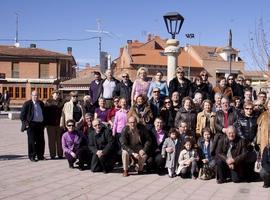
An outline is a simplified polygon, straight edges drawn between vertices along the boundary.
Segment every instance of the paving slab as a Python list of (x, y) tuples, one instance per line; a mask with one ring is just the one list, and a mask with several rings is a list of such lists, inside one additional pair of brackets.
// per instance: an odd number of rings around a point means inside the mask
[[(228, 183), (220, 185), (216, 184), (215, 180), (204, 181), (175, 178), (171, 179), (166, 176), (159, 176), (155, 174), (147, 175), (132, 175), (128, 177), (124, 177), (119, 173), (111, 173), (107, 174), (99, 173), (93, 173), (89, 171), (80, 171), (77, 169), (69, 169), (66, 160), (47, 160), (34, 163), (29, 161), (27, 157), (27, 134), (20, 132), (20, 121), (16, 120), (0, 119), (0, 199), (46, 199), (44, 200), (57, 199), (65, 200), (72, 199), (87, 200), (102, 199), (100, 200), (108, 199), (112, 200), (117, 199), (127, 199), (131, 200), (142, 199), (156, 200), (163, 199), (173, 200), (175, 199), (196, 200), (205, 199), (218, 200), (222, 199), (245, 200), (253, 199), (270, 200), (270, 189), (266, 189), (262, 188), (262, 182), (242, 183)], [(48, 150), (47, 137), (45, 132), (46, 144), (45, 158), (49, 158)]]

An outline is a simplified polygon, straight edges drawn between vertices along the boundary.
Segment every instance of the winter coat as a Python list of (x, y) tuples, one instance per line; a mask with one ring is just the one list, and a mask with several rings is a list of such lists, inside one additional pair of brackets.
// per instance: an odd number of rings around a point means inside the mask
[(177, 169), (177, 170), (176, 174), (180, 174), (180, 173), (183, 168), (187, 167), (184, 163), (189, 160), (192, 162), (193, 161), (197, 158), (198, 158), (198, 153), (193, 149), (192, 149), (189, 151), (188, 151), (185, 149), (183, 149), (180, 153), (178, 161), (179, 165)]
[(190, 132), (191, 130), (191, 133), (195, 135), (196, 127), (197, 115), (195, 111), (193, 110), (189, 110), (188, 112), (185, 108), (181, 107), (177, 113), (176, 115), (175, 122), (175, 127), (179, 128), (179, 123), (181, 120), (185, 120), (183, 121), (187, 122), (189, 129)]
[(270, 144), (270, 140), (269, 125), (269, 115), (267, 111), (264, 111), (259, 117), (257, 121), (258, 126), (257, 139), (257, 144), (261, 145), (260, 146), (261, 153), (262, 153), (265, 147), (269, 144)]
[[(198, 113), (197, 117), (196, 132), (197, 136), (202, 136), (202, 130), (206, 125), (206, 116), (204, 111), (203, 111), (199, 113)], [(211, 130), (212, 134), (215, 134), (215, 121), (216, 113), (212, 112), (210, 114), (210, 127), (209, 127)]]
[[(166, 158), (166, 162), (165, 167), (168, 168), (173, 168), (175, 167), (175, 149), (177, 141), (176, 139), (176, 141), (172, 140), (169, 136), (168, 138), (166, 138), (162, 146), (162, 150), (161, 154), (163, 158)], [(166, 152), (166, 148), (169, 147), (173, 147), (174, 149), (174, 151), (171, 153)]]

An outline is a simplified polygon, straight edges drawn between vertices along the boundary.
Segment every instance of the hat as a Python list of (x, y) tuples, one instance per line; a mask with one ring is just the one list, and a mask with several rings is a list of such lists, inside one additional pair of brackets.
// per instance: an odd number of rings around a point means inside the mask
[(58, 90), (54, 90), (53, 89), (52, 94), (56, 93), (60, 94), (60, 91)]

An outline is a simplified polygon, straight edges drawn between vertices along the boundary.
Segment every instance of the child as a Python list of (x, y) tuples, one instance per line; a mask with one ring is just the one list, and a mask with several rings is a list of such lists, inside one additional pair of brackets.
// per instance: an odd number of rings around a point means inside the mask
[(190, 177), (190, 176), (194, 179), (196, 179), (196, 174), (197, 176), (198, 172), (197, 162), (199, 159), (198, 155), (195, 149), (194, 150), (192, 146), (192, 142), (190, 139), (186, 139), (184, 143), (184, 148), (180, 153), (178, 161), (179, 165), (178, 169), (177, 170), (177, 175), (179, 175), (182, 177)]
[(166, 158), (166, 162), (165, 166), (168, 170), (168, 174), (170, 178), (176, 177), (175, 176), (175, 146), (176, 146), (179, 134), (177, 130), (178, 129), (172, 128), (169, 132), (168, 138), (166, 138), (163, 144), (162, 148), (162, 152), (161, 154), (163, 158)]

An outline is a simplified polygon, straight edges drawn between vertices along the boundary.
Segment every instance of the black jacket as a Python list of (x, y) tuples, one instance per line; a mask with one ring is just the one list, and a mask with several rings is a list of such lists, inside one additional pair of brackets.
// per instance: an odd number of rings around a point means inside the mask
[[(23, 105), (20, 115), (20, 119), (22, 122), (21, 131), (25, 131), (34, 117), (34, 105), (32, 100), (27, 100), (29, 101), (26, 101)], [(38, 102), (41, 107), (43, 116), (44, 118), (44, 104), (43, 102), (39, 100)]]
[(197, 117), (197, 113), (193, 110), (187, 111), (185, 108), (181, 107), (177, 113), (175, 119), (175, 127), (177, 128), (179, 127), (179, 123), (181, 120), (185, 121), (188, 125), (189, 131), (191, 131), (194, 135), (195, 136), (196, 129)]
[(264, 148), (262, 156), (262, 166), (269, 174), (270, 172), (270, 145), (268, 145)]
[(57, 100), (51, 99), (47, 99), (49, 100), (45, 103), (44, 112), (44, 121), (45, 125), (58, 126), (60, 125), (60, 121), (62, 113), (63, 105), (64, 107), (64, 101), (63, 103), (62, 99)]
[(150, 132), (150, 135), (152, 140), (151, 151), (151, 155), (155, 155), (158, 151), (160, 154), (162, 150), (162, 146), (164, 142), (167, 137), (167, 133), (164, 129), (164, 136), (162, 142), (158, 145), (156, 137), (156, 132), (155, 128), (152, 128)]
[(243, 139), (245, 139), (248, 143), (255, 142), (257, 133), (257, 119), (255, 116), (249, 117), (245, 116), (244, 114), (240, 114), (238, 119), (234, 124), (235, 128), (236, 126), (238, 136), (242, 138)]
[(115, 153), (114, 142), (114, 138), (112, 135), (111, 130), (107, 128), (104, 126), (103, 128), (102, 126), (100, 133), (98, 134), (97, 135), (94, 129), (90, 129), (89, 131), (88, 138), (88, 145), (89, 149), (94, 156), (98, 150), (102, 150), (102, 153), (105, 155), (110, 155)]
[(119, 82), (114, 89), (113, 93), (113, 97), (114, 96), (122, 97), (126, 99), (128, 105), (130, 106), (131, 104), (131, 95), (132, 87), (133, 83), (129, 80), (127, 83), (127, 85), (125, 85), (123, 81)]
[(189, 94), (189, 93), (191, 82), (190, 80), (184, 77), (183, 80), (185, 82), (181, 85), (178, 80), (177, 77), (173, 78), (169, 83), (169, 96), (171, 97), (173, 92), (178, 91), (180, 95), (180, 100), (182, 100), (182, 98), (188, 96)]
[[(246, 147), (245, 142), (244, 140), (236, 136), (236, 137), (232, 143), (232, 147), (231, 152), (232, 157), (235, 161), (235, 165), (238, 165), (245, 160), (247, 151)], [(222, 137), (219, 141), (217, 148), (216, 154), (216, 158), (219, 159), (220, 159), (225, 162), (226, 162), (227, 157), (227, 153), (229, 149), (230, 145), (230, 142), (227, 137)]]
[[(222, 130), (224, 127), (224, 112), (221, 110), (220, 110), (216, 112), (215, 124), (215, 128), (217, 133), (223, 134)], [(232, 125), (238, 120), (238, 115), (235, 109), (231, 107), (230, 109), (229, 107), (228, 114), (228, 119), (229, 123), (227, 124)]]
[(198, 92), (202, 94), (204, 100), (205, 99), (211, 99), (211, 93), (209, 93), (207, 85), (203, 83), (200, 85), (195, 84), (197, 83), (192, 83), (190, 87), (189, 94), (189, 96), (193, 99), (195, 95), (195, 93), (197, 93)]

